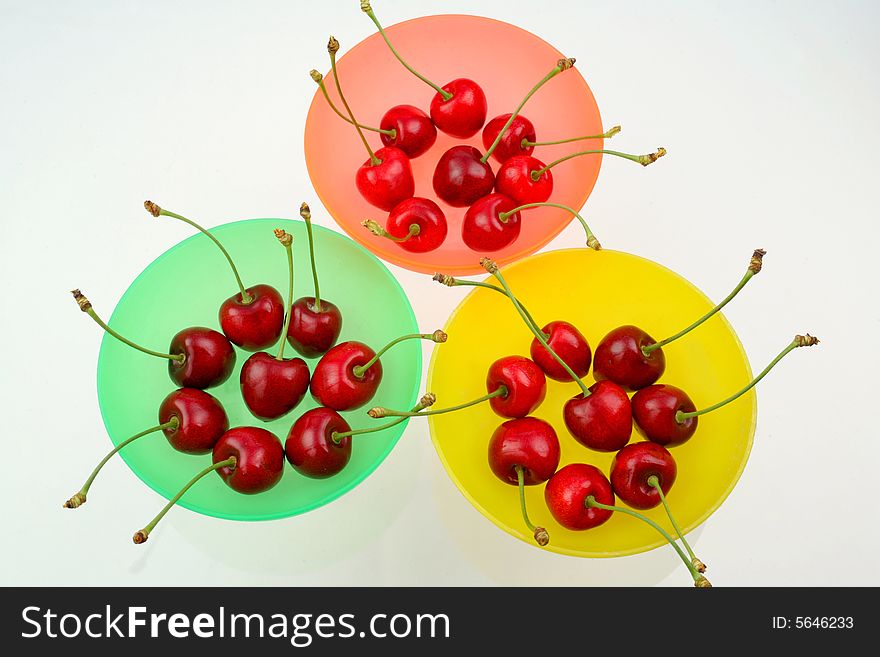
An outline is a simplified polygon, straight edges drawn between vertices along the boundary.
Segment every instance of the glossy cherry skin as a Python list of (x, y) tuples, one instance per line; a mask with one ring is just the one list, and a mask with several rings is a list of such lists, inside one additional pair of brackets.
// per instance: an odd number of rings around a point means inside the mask
[[(572, 370), (580, 378), (586, 376), (590, 369), (592, 354), (589, 343), (580, 331), (570, 323), (558, 320), (549, 323), (541, 329), (544, 334), (550, 347)], [(533, 360), (538, 364), (548, 377), (561, 382), (569, 382), (573, 380), (568, 373), (538, 340), (533, 338), (530, 348), (530, 354)]]
[(230, 377), (236, 361), (236, 354), (229, 340), (222, 334), (206, 327), (190, 327), (180, 331), (172, 338), (169, 349), (170, 354), (184, 354), (184, 361), (168, 360), (169, 377), (180, 387), (203, 389), (220, 385)]
[(567, 401), (563, 410), (563, 416), (566, 426), (573, 437), (588, 448), (605, 452), (617, 451), (629, 442), (632, 432), (632, 414), (630, 401), (624, 389), (610, 381), (599, 381), (590, 386), (591, 395), (584, 397), (582, 393)]
[(619, 498), (630, 507), (638, 509), (650, 509), (659, 505), (661, 500), (657, 490), (647, 482), (651, 476), (656, 476), (664, 495), (668, 493), (676, 479), (677, 467), (674, 459), (667, 449), (652, 442), (641, 442), (628, 445), (619, 451), (611, 462), (610, 479), (614, 491)]
[(261, 284), (246, 289), (252, 300), (249, 304), (241, 303), (241, 293), (236, 294), (224, 301), (219, 312), (219, 320), (222, 331), (232, 343), (247, 351), (259, 351), (272, 346), (277, 342), (282, 331), (285, 311), (285, 303), (280, 293), (272, 286)]
[(367, 159), (359, 168), (356, 173), (356, 187), (367, 202), (385, 211), (389, 211), (402, 201), (413, 196), (415, 185), (410, 160), (402, 150), (394, 147), (385, 147), (375, 151), (376, 157), (380, 160), (380, 164), (373, 164), (371, 159)]
[(359, 377), (354, 374), (354, 367), (365, 365), (376, 353), (368, 346), (355, 340), (338, 344), (327, 352), (318, 363), (314, 370), (310, 386), (311, 394), (319, 404), (337, 411), (353, 410), (359, 408), (368, 402), (374, 396), (382, 377), (382, 362), (377, 361)]
[(503, 212), (507, 212), (516, 208), (517, 204), (510, 198), (502, 194), (491, 193), (474, 202), (467, 211), (462, 222), (462, 238), (466, 245), (473, 250), (481, 253), (497, 251), (509, 245), (517, 239), (521, 231), (520, 212), (513, 213), (502, 220), (499, 215)]
[(312, 478), (325, 478), (337, 474), (347, 465), (351, 456), (351, 436), (346, 436), (337, 443), (333, 439), (334, 432), (341, 433), (351, 430), (349, 424), (334, 410), (324, 407), (318, 407), (305, 412), (291, 427), (285, 445), (285, 452), (288, 461), (297, 472)]
[(240, 374), (240, 386), (243, 398), (248, 408), (255, 417), (265, 421), (279, 418), (288, 413), (300, 403), (309, 388), (310, 376), (307, 364), (300, 358), (279, 360), (266, 352), (257, 352), (249, 357), (242, 367)]
[(570, 464), (557, 471), (546, 484), (545, 491), (545, 501), (553, 516), (560, 525), (571, 530), (587, 530), (601, 525), (611, 517), (612, 511), (586, 506), (586, 499), (591, 496), (599, 503), (613, 506), (615, 499), (611, 484), (602, 472), (594, 466), (585, 464)]
[(430, 116), (437, 128), (445, 133), (455, 137), (464, 139), (475, 135), (484, 125), (487, 113), (487, 102), (485, 94), (480, 86), (472, 80), (464, 78), (458, 78), (441, 87), (445, 91), (452, 94), (452, 98), (445, 101), (439, 92), (433, 97), (430, 106)]
[(235, 491), (246, 494), (255, 494), (271, 489), (282, 477), (284, 465), (284, 451), (278, 438), (268, 430), (256, 427), (243, 426), (230, 429), (220, 438), (213, 450), (213, 460), (215, 464), (232, 457), (237, 459), (234, 467), (226, 466), (217, 470), (221, 478)]
[(530, 359), (520, 356), (513, 355), (500, 358), (491, 364), (488, 370), (486, 381), (487, 392), (494, 392), (502, 385), (506, 387), (508, 393), (504, 396), (490, 398), (490, 406), (495, 413), (504, 418), (524, 418), (539, 407), (546, 395), (546, 379), (542, 370)]
[(491, 469), (498, 478), (508, 484), (518, 485), (517, 465), (523, 469), (525, 485), (537, 485), (549, 479), (557, 469), (560, 457), (560, 446), (554, 428), (543, 420), (531, 416), (506, 421), (497, 428), (490, 439), (488, 447), (488, 461)]
[(428, 198), (414, 197), (403, 201), (393, 208), (389, 215), (386, 225), (386, 231), (395, 237), (402, 238), (409, 234), (410, 226), (415, 225), (419, 226), (419, 233), (397, 244), (406, 251), (421, 253), (431, 251), (439, 247), (445, 240), (447, 233), (447, 223), (445, 215), (438, 205)]
[[(523, 140), (534, 142), (536, 138), (535, 128), (530, 120), (521, 115), (517, 115), (491, 154), (499, 163), (503, 163), (512, 157), (519, 155), (530, 155), (534, 150), (534, 146), (528, 146), (524, 148), (522, 144)], [(482, 138), (484, 147), (487, 152), (511, 116), (511, 112), (496, 117), (489, 121), (483, 129)]]
[(491, 192), (495, 182), (495, 176), (489, 164), (481, 161), (482, 155), (478, 149), (467, 145), (458, 145), (450, 148), (439, 158), (433, 176), (433, 188), (438, 197), (453, 207), (466, 207)]
[(178, 422), (177, 428), (163, 428), (163, 433), (173, 448), (186, 454), (205, 454), (211, 452), (217, 442), (229, 426), (228, 417), (221, 403), (213, 396), (201, 390), (193, 388), (181, 388), (168, 394), (159, 407), (159, 423), (164, 424), (176, 418)]
[(657, 444), (670, 447), (682, 444), (690, 439), (695, 433), (698, 423), (698, 417), (687, 418), (680, 423), (676, 421), (676, 415), (679, 410), (685, 413), (696, 411), (694, 403), (684, 391), (674, 386), (666, 384), (654, 384), (638, 391), (632, 398), (633, 415), (637, 429), (645, 438)]
[(321, 299), (321, 306), (320, 313), (315, 307), (315, 297), (303, 297), (293, 302), (291, 310), (291, 320), (288, 328), (287, 337), (288, 342), (298, 353), (307, 358), (313, 358), (323, 354), (327, 351), (336, 343), (342, 328), (342, 315), (338, 307), (325, 299)]
[(437, 131), (435, 126), (430, 117), (420, 109), (411, 105), (398, 105), (388, 110), (382, 118), (379, 127), (384, 130), (395, 130), (395, 137), (382, 133), (380, 138), (385, 146), (392, 146), (401, 150), (410, 158), (418, 157), (430, 149), (436, 141)]
[(497, 173), (495, 184), (496, 191), (505, 194), (515, 200), (519, 205), (544, 202), (548, 200), (553, 190), (552, 172), (548, 170), (541, 174), (537, 181), (532, 180), (530, 172), (539, 170), (545, 166), (540, 160), (528, 155), (517, 155), (508, 159), (502, 164)]
[(594, 377), (598, 380), (611, 380), (630, 391), (634, 391), (650, 385), (659, 379), (665, 370), (665, 357), (662, 348), (652, 351), (646, 356), (642, 351), (642, 347), (655, 344), (655, 340), (639, 327), (626, 325), (617, 328), (608, 333), (597, 346), (594, 361)]

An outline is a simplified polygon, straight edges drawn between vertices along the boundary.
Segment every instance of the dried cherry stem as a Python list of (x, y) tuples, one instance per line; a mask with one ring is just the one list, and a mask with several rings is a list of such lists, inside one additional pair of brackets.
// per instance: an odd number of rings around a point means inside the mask
[[(323, 75), (318, 71), (313, 68), (310, 72), (311, 78), (317, 83), (326, 101), (332, 110), (341, 118), (345, 121), (351, 124), (352, 120), (341, 112), (332, 101), (329, 96), (323, 80)], [(362, 129), (375, 132), (386, 135), (393, 139), (398, 135), (396, 129), (384, 129), (365, 125), (358, 122), (357, 126)]]
[(407, 70), (419, 79), (434, 89), (437, 93), (441, 95), (444, 101), (448, 101), (453, 97), (452, 93), (446, 91), (411, 67), (396, 50), (388, 38), (383, 28), (372, 9), (369, 0), (361, 0), (361, 9), (374, 23), (383, 39), (392, 53)]
[[(373, 427), (343, 432), (333, 432), (330, 439), (337, 444), (344, 438), (349, 436), (362, 435), (386, 430), (395, 426), (407, 420), (409, 416), (401, 416), (390, 422)], [(428, 392), (420, 398), (419, 402), (414, 406), (411, 412), (415, 414), (419, 411), (432, 405), (436, 400), (436, 396), (432, 393)]]
[(254, 301), (243, 284), (237, 269), (231, 257), (220, 241), (210, 232), (195, 222), (187, 218), (173, 212), (165, 210), (150, 200), (144, 202), (145, 209), (154, 217), (165, 216), (177, 219), (193, 227), (210, 238), (221, 251), (227, 260), (232, 270), (241, 293), (241, 303), (246, 305)]
[(79, 491), (63, 504), (63, 508), (76, 509), (87, 501), (87, 495), (93, 482), (105, 464), (118, 452), (124, 447), (134, 441), (144, 436), (161, 430), (168, 429), (176, 430), (179, 425), (179, 419), (175, 416), (167, 422), (155, 426), (134, 435), (121, 442), (112, 449), (97, 465)]
[(751, 279), (754, 276), (761, 271), (762, 265), (762, 259), (766, 252), (762, 249), (756, 249), (753, 253), (746, 273), (730, 294), (722, 301), (711, 310), (689, 326), (674, 335), (654, 344), (642, 346), (641, 349), (643, 355), (647, 356), (653, 351), (661, 348), (682, 337), (703, 323), (717, 313), (729, 303)]
[(508, 119), (485, 154), (480, 161), (485, 164), (493, 152), (496, 148), (507, 131), (528, 100), (547, 82), (560, 73), (573, 67), (576, 60), (573, 58), (563, 58), (558, 60), (556, 66), (535, 85), (526, 95)]
[(303, 202), (300, 207), (299, 213), (305, 223), (309, 245), (309, 252), (315, 292), (315, 296), (314, 310), (319, 313), (322, 312), (318, 275), (316, 267), (314, 244), (311, 219), (311, 214), (310, 209), (307, 203)]
[(525, 524), (533, 533), (536, 543), (540, 546), (546, 546), (549, 542), (549, 534), (545, 528), (533, 524), (530, 520), (527, 511), (524, 489), (525, 488), (523, 467), (519, 465), (515, 465), (515, 469), (517, 474), (521, 514)]
[(710, 406), (706, 408), (690, 412), (678, 411), (675, 416), (675, 420), (679, 423), (683, 422), (687, 419), (700, 416), (709, 413), (722, 407), (734, 401), (747, 392), (752, 388), (769, 373), (772, 368), (790, 352), (798, 347), (813, 346), (819, 343), (819, 339), (809, 334), (804, 335), (796, 335), (792, 342), (778, 355), (771, 362), (764, 370), (745, 387), (726, 399)]
[(476, 399), (453, 406), (440, 409), (434, 409), (422, 412), (416, 411), (398, 411), (381, 407), (374, 407), (368, 411), (368, 415), (373, 418), (396, 417), (418, 417), (444, 414), (464, 409), (484, 402), (497, 397), (506, 398), (508, 394), (508, 388), (501, 383), (498, 388), (492, 392)]
[(359, 123), (357, 122), (349, 105), (342, 91), (338, 75), (336, 63), (336, 54), (339, 48), (339, 43), (332, 35), (329, 39), (327, 48), (329, 53), (334, 81), (338, 94), (349, 117), (350, 121), (357, 131), (369, 155), (372, 166), (377, 166), (382, 162), (375, 154), (369, 145)]
[[(287, 257), (289, 278), (289, 288), (287, 304), (287, 310), (281, 334), (283, 336), (287, 336), (292, 314), (294, 283), (294, 272), (292, 246), (294, 236), (279, 228), (274, 230), (274, 234), (279, 241), (285, 248)], [(275, 360), (282, 361), (285, 347), (287, 340), (281, 339), (279, 349)]]
[(680, 540), (688, 554), (695, 569), (701, 573), (705, 572), (706, 568), (705, 564), (696, 557), (691, 547), (686, 539), (669, 507), (657, 475), (651, 475), (647, 481), (648, 485), (652, 487), (656, 490), (668, 517)]
[(118, 340), (131, 347), (149, 355), (176, 361), (182, 362), (186, 359), (184, 354), (172, 354), (151, 350), (131, 341), (120, 334), (107, 325), (95, 312), (90, 301), (83, 295), (79, 289), (76, 289), (71, 291), (81, 310), (86, 313), (106, 332)]
[(232, 456), (225, 460), (212, 465), (204, 469), (189, 481), (163, 508), (144, 528), (136, 532), (133, 537), (134, 544), (141, 544), (147, 541), (150, 533), (167, 513), (192, 486), (209, 473), (228, 466), (234, 469), (237, 463), (236, 457)]
[(393, 340), (387, 344), (381, 349), (366, 363), (359, 366), (355, 366), (352, 370), (355, 377), (362, 378), (365, 372), (377, 362), (384, 353), (397, 344), (408, 340), (415, 339), (428, 340), (437, 343), (443, 343), (447, 341), (447, 334), (443, 331), (439, 329), (430, 334), (410, 334), (399, 337)]
[(601, 245), (582, 216), (575, 210), (569, 206), (562, 204), (550, 202), (539, 202), (537, 203), (530, 203), (519, 206), (509, 211), (499, 213), (499, 220), (505, 223), (508, 217), (517, 212), (527, 209), (538, 207), (552, 207), (564, 210), (574, 215), (581, 224), (585, 231), (587, 238), (586, 244), (590, 248), (597, 250), (601, 250)]
[(533, 181), (538, 181), (542, 174), (559, 164), (566, 161), (580, 156), (592, 154), (604, 154), (611, 155), (639, 163), (643, 166), (647, 166), (664, 156), (667, 152), (665, 148), (659, 147), (656, 152), (643, 155), (636, 155), (605, 149), (587, 150), (578, 152), (564, 156), (539, 169), (531, 171), (530, 176)]
[(407, 235), (402, 237), (397, 237), (389, 233), (374, 220), (368, 219), (361, 222), (361, 225), (374, 235), (388, 239), (396, 243), (403, 243), (420, 234), (420, 226), (416, 223), (410, 224)]
[(495, 262), (487, 258), (483, 258), (480, 262), (483, 267), (496, 278), (504, 289), (508, 297), (527, 326), (542, 345), (554, 358), (580, 387), (585, 398), (592, 394), (586, 384), (574, 373), (570, 367), (549, 345), (543, 333), (530, 323), (520, 304), (510, 289), (500, 270)]
[(620, 512), (639, 519), (654, 528), (676, 551), (686, 566), (694, 581), (696, 587), (712, 587), (709, 582), (694, 566), (679, 546), (666, 531), (655, 522), (643, 514), (628, 508), (614, 505), (607, 505), (599, 502), (591, 495), (585, 499), (585, 506), (588, 508), (597, 508), (614, 512)]
[(551, 141), (537, 142), (530, 141), (526, 138), (523, 138), (521, 145), (522, 148), (542, 146), (559, 145), (583, 140), (598, 139), (610, 139), (621, 131), (621, 126), (616, 125), (604, 133), (595, 135), (591, 135), (581, 136), (558, 140)]

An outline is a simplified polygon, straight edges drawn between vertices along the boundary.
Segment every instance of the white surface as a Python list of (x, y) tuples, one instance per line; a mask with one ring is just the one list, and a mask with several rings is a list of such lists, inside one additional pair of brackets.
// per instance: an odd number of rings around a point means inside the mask
[[(191, 233), (185, 225), (151, 223), (139, 204), (147, 197), (215, 224), (234, 218), (293, 215), (301, 199), (311, 201), (317, 222), (330, 225), (310, 188), (301, 150), (304, 118), (314, 87), (306, 72), (323, 64), (330, 31), (349, 47), (372, 31), (356, 2), (11, 2), (0, 1), (0, 222), (0, 265), (6, 289), (0, 335), (3, 346), (3, 521), (0, 528), (5, 584), (170, 584), (477, 584), (689, 584), (670, 549), (618, 560), (587, 561), (541, 552), (502, 533), (470, 507), (441, 469), (423, 424), (412, 424), (387, 462), (359, 488), (316, 513), (272, 523), (238, 525), (175, 509), (144, 547), (133, 546), (129, 536), (158, 510), (161, 501), (117, 460), (104, 470), (87, 505), (74, 513), (60, 508), (108, 445), (98, 412), (94, 375), (100, 332), (77, 312), (67, 290), (79, 285), (108, 312), (132, 279), (160, 252)], [(715, 584), (880, 584), (876, 500), (878, 442), (872, 404), (878, 363), (877, 166), (880, 105), (876, 3), (607, 2), (423, 1), (374, 0), (386, 24), (423, 14), (470, 11), (524, 25), (577, 59), (608, 123), (625, 126), (614, 146), (639, 152), (664, 144), (670, 155), (648, 170), (607, 159), (586, 212), (604, 245), (652, 258), (678, 271), (715, 298), (725, 295), (754, 246), (768, 249), (765, 270), (728, 312), (757, 370), (796, 332), (810, 331), (823, 339), (822, 346), (791, 356), (760, 388), (759, 425), (751, 461), (733, 495), (694, 537)], [(463, 294), (438, 288), (426, 277), (395, 269), (411, 296), (424, 329), (439, 327)], [(578, 244), (582, 238), (576, 223), (547, 248)]]

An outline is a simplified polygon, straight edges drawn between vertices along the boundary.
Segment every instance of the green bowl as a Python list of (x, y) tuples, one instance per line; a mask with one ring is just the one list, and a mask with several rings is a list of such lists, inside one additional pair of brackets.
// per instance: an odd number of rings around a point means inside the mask
[[(237, 290), (232, 273), (220, 252), (206, 236), (197, 234), (161, 254), (131, 284), (116, 307), (108, 324), (125, 336), (151, 349), (166, 350), (174, 333), (187, 326), (207, 326), (218, 330), (219, 305)], [(339, 307), (344, 317), (340, 341), (359, 340), (377, 349), (398, 335), (419, 332), (412, 308), (397, 281), (377, 258), (351, 240), (331, 230), (313, 226), (322, 295)], [(301, 514), (324, 505), (356, 486), (380, 465), (404, 431), (406, 422), (389, 430), (354, 438), (351, 461), (343, 471), (329, 479), (315, 480), (303, 476), (287, 466), (280, 482), (272, 490), (256, 495), (242, 495), (227, 487), (217, 475), (204, 478), (181, 499), (179, 505), (205, 515), (234, 520), (269, 520)], [(175, 388), (168, 375), (166, 362), (130, 348), (106, 334), (99, 353), (97, 378), (99, 404), (106, 428), (114, 445), (157, 422), (158, 408), (163, 398)], [(245, 284), (270, 283), (287, 299), (287, 260), (272, 230), (279, 226), (294, 235), (295, 298), (314, 294), (304, 222), (278, 219), (254, 219), (225, 224), (211, 229), (235, 260)], [(178, 453), (159, 432), (141, 438), (120, 451), (122, 458), (142, 481), (169, 500), (196, 472), (210, 463), (211, 455), (195, 456)], [(381, 357), (385, 375), (372, 404), (401, 409), (413, 406), (418, 396), (422, 362), (420, 341), (405, 341)], [(318, 404), (308, 395), (288, 416), (266, 423), (252, 416), (240, 396), (239, 371), (249, 354), (238, 349), (234, 373), (224, 385), (208, 390), (223, 403), (232, 426), (263, 426), (284, 441), (295, 419)], [(364, 408), (343, 414), (354, 429), (387, 422), (370, 419)], [(318, 359), (306, 359), (312, 371)], [(284, 356), (297, 355), (288, 345)]]

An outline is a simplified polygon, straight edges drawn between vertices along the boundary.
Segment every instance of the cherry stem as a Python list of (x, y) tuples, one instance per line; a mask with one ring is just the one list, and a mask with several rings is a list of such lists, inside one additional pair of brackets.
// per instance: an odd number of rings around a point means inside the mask
[[(329, 96), (322, 75), (317, 71), (313, 70), (310, 74), (318, 85), (326, 101), (332, 110), (341, 118), (345, 121), (351, 124), (352, 120), (341, 112), (332, 101)], [(368, 130), (389, 136), (391, 139), (395, 139), (398, 132), (394, 129), (384, 129), (365, 125), (358, 122), (358, 127), (364, 130)]]
[(374, 418), (393, 417), (416, 417), (438, 415), (458, 411), (484, 402), (497, 397), (507, 398), (508, 392), (508, 388), (501, 383), (496, 390), (481, 397), (470, 401), (446, 408), (429, 410), (421, 412), (417, 411), (398, 411), (381, 407), (376, 407), (370, 410), (367, 414)]
[(303, 202), (300, 207), (300, 215), (305, 223), (309, 245), (309, 252), (314, 284), (315, 296), (314, 310), (319, 313), (322, 312), (319, 284), (315, 258), (314, 243), (312, 228), (310, 208), (307, 203)]
[(673, 538), (659, 525), (645, 515), (631, 509), (614, 505), (607, 505), (596, 501), (595, 497), (591, 495), (585, 499), (585, 506), (588, 508), (597, 508), (610, 511), (614, 511), (623, 513), (639, 519), (651, 526), (674, 548), (684, 563), (696, 584), (701, 578), (705, 579), (697, 570)]
[(349, 116), (350, 121), (357, 131), (369, 155), (372, 166), (377, 166), (383, 162), (378, 158), (370, 147), (366, 138), (359, 124), (356, 120), (350, 107), (343, 93), (337, 72), (336, 59), (336, 52), (338, 49), (338, 42), (331, 36), (328, 48), (335, 85), (340, 98)]
[(522, 466), (518, 465), (514, 465), (517, 475), (518, 485), (520, 506), (522, 517), (526, 526), (531, 530), (536, 541), (541, 546), (546, 546), (549, 542), (549, 535), (545, 528), (534, 525), (530, 520), (527, 511), (527, 507), (525, 499), (525, 491), (524, 472)]
[(653, 351), (661, 348), (682, 337), (699, 326), (718, 312), (728, 304), (751, 279), (753, 276), (760, 272), (762, 264), (762, 259), (766, 252), (761, 249), (756, 249), (753, 253), (747, 272), (729, 295), (711, 310), (689, 326), (674, 335), (654, 344), (643, 346), (641, 348), (643, 355), (647, 357)]
[(71, 291), (74, 297), (83, 312), (87, 313), (103, 330), (111, 335), (118, 340), (129, 346), (149, 355), (180, 362), (182, 363), (185, 359), (185, 354), (170, 354), (145, 348), (131, 341), (118, 333), (109, 326), (97, 315), (88, 299), (78, 289)]
[(441, 95), (444, 101), (448, 101), (453, 97), (452, 93), (446, 91), (436, 84), (418, 72), (408, 64), (396, 50), (388, 38), (382, 26), (371, 8), (369, 0), (362, 0), (361, 5), (362, 11), (372, 20), (391, 52), (407, 70), (419, 79), (433, 88), (437, 93)]
[(410, 224), (407, 235), (401, 237), (397, 237), (389, 233), (377, 222), (371, 219), (367, 219), (360, 223), (363, 226), (374, 235), (388, 239), (396, 243), (403, 243), (420, 234), (421, 230), (419, 225), (415, 223)]
[(274, 233), (286, 250), (289, 278), (289, 288), (287, 304), (287, 310), (281, 334), (282, 338), (280, 342), (279, 349), (275, 360), (282, 361), (285, 348), (287, 341), (286, 337), (289, 329), (292, 313), (294, 285), (294, 271), (292, 247), (293, 239), (292, 235), (281, 229), (275, 229)]
[(87, 495), (93, 482), (105, 464), (118, 452), (124, 447), (135, 440), (151, 433), (169, 428), (177, 430), (179, 423), (178, 417), (174, 416), (169, 421), (150, 428), (134, 435), (115, 446), (97, 465), (79, 491), (66, 502), (62, 507), (72, 509), (77, 508), (87, 501)]
[(670, 510), (658, 478), (656, 475), (650, 475), (647, 480), (648, 485), (652, 487), (656, 490), (668, 517), (678, 537), (684, 546), (691, 560), (691, 563), (696, 566), (697, 559), (691, 547), (687, 541), (684, 535)]
[[(393, 427), (407, 420), (409, 416), (401, 416), (390, 422), (373, 427), (343, 432), (332, 432), (331, 439), (334, 443), (339, 444), (345, 437), (365, 434), (383, 431)], [(432, 393), (426, 393), (412, 409), (412, 414), (417, 414), (419, 411), (432, 405), (436, 398)]]
[(703, 415), (718, 409), (732, 402), (747, 392), (769, 373), (772, 368), (790, 352), (798, 347), (809, 346), (813, 346), (819, 343), (819, 339), (809, 334), (804, 335), (797, 335), (791, 343), (771, 361), (769, 365), (755, 378), (745, 387), (726, 399), (704, 409), (688, 412), (678, 411), (675, 416), (676, 422), (682, 423), (687, 419)]
[(569, 206), (562, 204), (550, 202), (541, 202), (539, 203), (528, 203), (515, 208), (509, 211), (499, 213), (499, 218), (502, 222), (506, 221), (508, 217), (517, 212), (527, 209), (538, 207), (552, 207), (564, 210), (572, 214), (578, 219), (585, 231), (587, 238), (586, 245), (595, 250), (601, 250), (601, 246), (599, 242), (580, 213)]
[(485, 154), (480, 161), (485, 164), (493, 152), (501, 141), (502, 138), (526, 103), (544, 84), (561, 72), (574, 66), (575, 61), (572, 57), (568, 59), (560, 59), (554, 68), (537, 83), (526, 95), (508, 119)]
[(480, 262), (500, 283), (519, 314), (527, 326), (542, 345), (554, 358), (580, 387), (585, 398), (591, 395), (591, 393), (587, 385), (575, 374), (570, 367), (549, 345), (543, 333), (530, 323), (520, 304), (510, 289), (501, 272), (495, 263), (485, 258)]
[(621, 131), (621, 126), (617, 125), (602, 134), (582, 136), (552, 141), (538, 142), (529, 141), (527, 138), (523, 138), (521, 145), (522, 148), (565, 144), (577, 141), (595, 139), (610, 139)]
[(561, 163), (576, 157), (591, 154), (604, 154), (616, 156), (625, 159), (647, 166), (666, 154), (665, 148), (660, 147), (656, 152), (643, 155), (635, 155), (606, 149), (588, 150), (578, 152), (564, 156), (537, 170), (533, 170), (530, 175), (532, 180), (537, 182), (542, 174)]
[(393, 340), (387, 344), (381, 349), (368, 361), (364, 365), (356, 366), (351, 370), (356, 378), (362, 378), (365, 372), (377, 362), (384, 353), (397, 344), (409, 340), (414, 339), (429, 340), (438, 343), (442, 343), (446, 341), (448, 336), (442, 330), (438, 330), (431, 334), (410, 334), (399, 337)]
[(146, 542), (150, 533), (158, 523), (167, 513), (194, 484), (211, 472), (228, 466), (234, 469), (237, 462), (236, 457), (232, 456), (225, 460), (211, 465), (200, 472), (187, 483), (163, 508), (145, 527), (134, 534), (133, 539), (134, 543), (139, 544)]
[(241, 279), (238, 271), (230, 255), (219, 240), (210, 232), (195, 222), (176, 213), (162, 209), (157, 205), (150, 201), (145, 201), (144, 206), (154, 217), (165, 216), (177, 219), (193, 227), (210, 238), (225, 256), (232, 270), (241, 293), (241, 303), (246, 305), (252, 302), (253, 298), (249, 295)]

